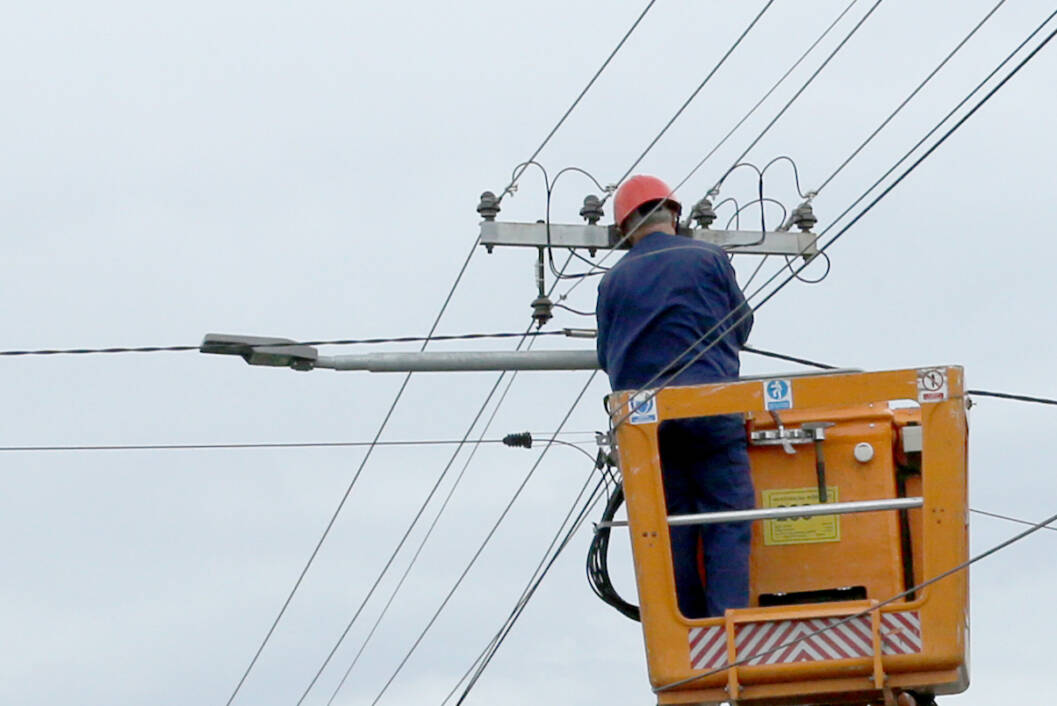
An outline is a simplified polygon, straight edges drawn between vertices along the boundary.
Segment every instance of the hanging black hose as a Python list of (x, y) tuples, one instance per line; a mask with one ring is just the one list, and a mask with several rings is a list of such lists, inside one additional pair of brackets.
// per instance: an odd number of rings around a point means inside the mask
[(612, 521), (617, 511), (624, 502), (624, 493), (622, 483), (618, 483), (607, 503), (602, 516), (602, 526), (597, 527), (594, 537), (590, 545), (587, 558), (586, 569), (589, 583), (592, 589), (599, 598), (632, 620), (641, 621), (639, 607), (624, 600), (617, 592), (610, 579), (608, 568), (608, 550), (611, 528), (607, 523)]

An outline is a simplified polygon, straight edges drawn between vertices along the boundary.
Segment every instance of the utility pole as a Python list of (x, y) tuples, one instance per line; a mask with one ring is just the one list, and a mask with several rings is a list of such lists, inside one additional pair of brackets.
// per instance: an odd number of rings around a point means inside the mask
[[(583, 224), (502, 222), (496, 220), (501, 209), (499, 200), (492, 191), (484, 191), (476, 210), (483, 220), (480, 225), (480, 244), (491, 254), (496, 247), (537, 248), (535, 268), (538, 293), (532, 303), (533, 317), (540, 327), (552, 318), (553, 305), (545, 291), (545, 258), (551, 248), (586, 250), (592, 258), (600, 250), (629, 249), (630, 245), (615, 225), (607, 226), (598, 224), (603, 216), (602, 203), (598, 196), (592, 194), (585, 197), (579, 213), (584, 220)], [(802, 257), (808, 262), (818, 254), (817, 235), (810, 230), (817, 224), (809, 199), (800, 204), (781, 227), (774, 231), (715, 230), (710, 227), (717, 217), (711, 201), (707, 196), (695, 204), (688, 219), (694, 226), (679, 226), (679, 234), (694, 240), (713, 244), (731, 253), (765, 256), (770, 255)]]
[[(385, 353), (321, 356), (316, 348), (283, 338), (207, 333), (199, 349), (202, 353), (238, 355), (251, 365), (286, 367), (304, 371), (320, 368), (342, 371), (398, 372), (572, 370), (598, 369), (595, 350)], [(601, 199), (595, 195), (585, 196), (580, 213), (584, 224), (500, 222), (496, 220), (501, 209), (495, 193), (487, 191), (482, 194), (476, 210), (483, 220), (480, 224), (480, 243), (490, 254), (497, 247), (537, 248), (537, 257), (534, 264), (538, 291), (532, 303), (533, 317), (540, 327), (552, 318), (553, 305), (545, 291), (545, 257), (549, 248), (585, 250), (593, 257), (601, 250), (629, 249), (616, 226), (598, 225), (603, 215)], [(714, 244), (730, 253), (764, 256), (771, 255), (801, 257), (809, 261), (818, 254), (817, 235), (811, 230), (816, 223), (809, 200), (797, 207), (785, 223), (775, 231), (714, 230), (710, 227), (717, 217), (707, 196), (693, 207), (689, 218), (696, 227), (681, 226), (678, 233), (691, 239)], [(594, 338), (594, 330), (568, 328), (563, 330), (569, 338)]]

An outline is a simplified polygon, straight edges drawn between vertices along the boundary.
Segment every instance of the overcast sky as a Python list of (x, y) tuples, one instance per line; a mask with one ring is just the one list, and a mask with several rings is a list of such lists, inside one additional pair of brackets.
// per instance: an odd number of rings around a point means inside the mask
[[(216, 1), (160, 4), (107, 1), (8, 3), (0, 22), (0, 213), (6, 240), (1, 349), (197, 344), (207, 331), (318, 339), (419, 335), (427, 331), (477, 235), (477, 196), (507, 185), (512, 167), (530, 155), (642, 9), (644, 2), (301, 3)], [(1, 452), (0, 704), (222, 704), (228, 699), (364, 456), (362, 447), (268, 450)], [(1057, 47), (1047, 47), (940, 149), (833, 247), (831, 272), (821, 285), (790, 285), (758, 313), (752, 344), (839, 365), (875, 370), (961, 363), (971, 387), (1054, 397), (1053, 208)], [(0, 446), (369, 440), (377, 430), (403, 376), (252, 368), (235, 359), (184, 353), (0, 358), (5, 399)], [(294, 704), (351, 618), (454, 451), (442, 447), (378, 448), (236, 703)], [(818, 186), (993, 5), (993, 0), (923, 4), (888, 0), (747, 157), (760, 165), (781, 154), (794, 158), (804, 188)], [(660, 0), (540, 156), (550, 173), (575, 164), (607, 183), (617, 181), (763, 4)], [(582, 576), (590, 526), (574, 538), (471, 696), (470, 704), (650, 704), (640, 628), (595, 599)], [(584, 455), (560, 446), (549, 452), (472, 570), (381, 702), (439, 704), (506, 616), (591, 469)], [(1053, 670), (1047, 642), (1057, 628), (1053, 532), (1042, 531), (981, 564), (972, 573), (971, 690), (943, 702), (969, 706), (1048, 694)], [(405, 585), (334, 703), (371, 703), (480, 544), (539, 454), (492, 445), (477, 452)], [(639, 167), (674, 182), (680, 181), (841, 11), (848, 0), (778, 1)], [(941, 73), (815, 200), (823, 229), (1048, 15), (1047, 2), (1009, 0)], [(971, 505), (1035, 521), (1057, 509), (1057, 482), (1046, 454), (1057, 418), (1049, 408), (981, 398), (971, 414)], [(438, 329), (442, 333), (522, 330), (535, 294), (531, 251), (476, 252)], [(476, 373), (413, 376), (382, 437), (391, 440), (462, 438), (497, 376)], [(588, 374), (527, 373), (517, 378), (486, 436), (556, 430)], [(873, 3), (860, 0), (818, 49), (677, 194), (688, 204), (701, 197)], [(424, 533), (420, 526), (305, 704), (326, 704)], [(593, 455), (591, 431), (605, 428), (598, 375), (564, 428)], [(528, 171), (499, 218), (532, 222), (545, 216), (540, 174)], [(593, 184), (572, 172), (556, 185), (551, 218), (570, 223)], [(1018, 525), (973, 515), (972, 548), (976, 553), (1019, 531)], [(768, 171), (765, 193), (790, 208), (799, 202), (787, 164)], [(617, 536), (612, 563), (621, 592), (635, 596), (626, 542)], [(721, 195), (754, 199), (755, 177), (739, 169)], [(745, 354), (747, 374), (799, 369)], [(568, 305), (593, 310), (595, 280), (572, 291)], [(511, 341), (433, 345), (435, 350), (510, 349)], [(594, 320), (561, 311), (549, 327), (594, 326)], [(464, 465), (464, 451), (441, 484), (443, 497)], [(545, 340), (538, 347), (587, 347), (588, 341)], [(734, 259), (743, 283), (759, 260)]]

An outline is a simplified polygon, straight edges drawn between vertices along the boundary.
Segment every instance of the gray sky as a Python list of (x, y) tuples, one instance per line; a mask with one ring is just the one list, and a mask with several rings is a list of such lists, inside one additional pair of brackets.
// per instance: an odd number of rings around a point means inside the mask
[[(645, 3), (201, 3), (12, 3), (0, 23), (1, 212), (7, 237), (2, 348), (194, 344), (210, 331), (323, 339), (424, 334), (475, 238), (479, 192), (505, 186), (513, 166), (533, 151)], [(224, 704), (294, 581), (364, 454), (361, 448), (3, 454), (0, 703)], [(1057, 50), (1049, 46), (946, 144), (832, 248), (832, 273), (821, 285), (792, 284), (758, 314), (752, 344), (832, 363), (874, 370), (961, 363), (971, 387), (1053, 396), (1052, 236), (1053, 80)], [(0, 366), (6, 404), (0, 445), (366, 440), (375, 433), (401, 376), (263, 369), (191, 352), (148, 355), (6, 358)], [(237, 703), (294, 704), (360, 602), (453, 451), (445, 447), (378, 449)], [(883, 4), (748, 158), (760, 164), (783, 153), (796, 159), (803, 187), (817, 186), (990, 8), (994, 2), (900, 3)], [(574, 164), (609, 182), (617, 180), (754, 15), (759, 5), (661, 0), (540, 157), (551, 173)], [(472, 703), (651, 703), (639, 628), (594, 599), (583, 577), (586, 529), (562, 557), (472, 695)], [(381, 702), (439, 703), (507, 614), (590, 469), (581, 453), (558, 447), (548, 454), (480, 560)], [(477, 453), (402, 591), (335, 703), (371, 703), (536, 459), (537, 451), (484, 447)], [(1046, 636), (1054, 631), (1052, 533), (1043, 531), (980, 565), (972, 573), (972, 678), (970, 691), (944, 701), (971, 706), (1049, 688)], [(640, 168), (679, 181), (847, 3), (778, 1)], [(928, 87), (815, 201), (820, 228), (825, 227), (1047, 15), (1047, 3), (1010, 0)], [(1048, 408), (982, 399), (971, 415), (971, 505), (1035, 521), (1055, 512), (1057, 486), (1043, 453), (1055, 419)], [(534, 289), (529, 251), (476, 253), (439, 329), (443, 333), (519, 330), (526, 325)], [(414, 377), (383, 438), (460, 438), (496, 378), (490, 373)], [(516, 380), (488, 435), (555, 429), (587, 375), (530, 373)], [(741, 131), (679, 192), (685, 203), (699, 199), (870, 4), (863, 1)], [(306, 703), (324, 705), (382, 606), (375, 599)], [(500, 218), (532, 222), (545, 214), (540, 176), (530, 170)], [(551, 217), (571, 223), (590, 183), (573, 173), (558, 181)], [(600, 375), (565, 428), (582, 433), (603, 427)], [(1017, 525), (973, 516), (974, 553), (1018, 531)], [(798, 201), (787, 168), (768, 171), (767, 193), (792, 208)], [(627, 547), (616, 541), (614, 577), (625, 595), (634, 596)], [(756, 183), (744, 169), (729, 179), (723, 194), (751, 200)], [(796, 369), (745, 355), (746, 374)], [(570, 294), (571, 307), (593, 308), (593, 281)], [(433, 347), (438, 350), (510, 348), (502, 341)], [(593, 326), (593, 321), (562, 312), (551, 326)], [(743, 281), (757, 263), (736, 258)]]

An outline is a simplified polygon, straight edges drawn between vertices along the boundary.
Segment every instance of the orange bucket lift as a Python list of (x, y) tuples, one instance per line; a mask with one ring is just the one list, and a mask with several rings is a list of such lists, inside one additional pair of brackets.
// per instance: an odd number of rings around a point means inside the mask
[[(623, 478), (649, 674), (659, 704), (707, 704), (731, 701), (741, 704), (861, 704), (892, 700), (895, 692), (909, 689), (921, 695), (958, 693), (968, 687), (968, 576), (963, 570), (918, 590), (917, 585), (968, 560), (966, 447), (967, 427), (962, 368), (948, 366), (883, 372), (774, 377), (720, 384), (613, 393), (608, 402)], [(745, 412), (757, 510), (677, 517), (667, 516), (658, 449), (658, 427), (668, 419)], [(668, 525), (752, 519), (750, 606), (716, 618), (687, 619), (677, 605)]]

